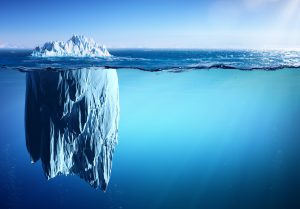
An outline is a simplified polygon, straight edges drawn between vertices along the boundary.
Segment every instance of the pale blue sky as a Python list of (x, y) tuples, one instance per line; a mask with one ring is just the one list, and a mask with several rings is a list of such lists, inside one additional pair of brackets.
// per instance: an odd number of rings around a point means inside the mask
[(33, 47), (50, 40), (66, 40), (73, 34), (82, 34), (93, 38), (109, 47), (119, 48), (127, 47), (134, 48), (139, 47), (162, 48), (300, 48), (300, 0), (124, 0), (120, 1), (114, 0), (107, 1), (99, 0), (86, 0), (82, 1), (70, 0), (51, 0), (46, 1), (38, 0), (2, 0), (0, 4), (0, 47), (10, 46)]

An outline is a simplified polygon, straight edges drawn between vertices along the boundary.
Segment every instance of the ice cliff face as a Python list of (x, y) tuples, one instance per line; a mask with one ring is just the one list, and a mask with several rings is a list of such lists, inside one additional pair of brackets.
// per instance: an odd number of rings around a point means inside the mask
[(117, 143), (119, 114), (119, 103), (118, 80), (117, 75), (115, 70), (92, 69), (82, 69), (84, 70), (58, 72), (40, 71), (28, 72), (26, 79), (26, 106), (25, 110), (26, 132), (26, 140), (27, 148), (31, 156), (32, 162), (41, 159), (44, 171), (48, 179), (52, 178), (58, 175), (76, 174), (86, 181), (95, 188), (100, 187), (105, 191), (109, 181), (112, 165), (112, 160), (115, 147)]
[(92, 39), (77, 35), (73, 35), (67, 42), (56, 42), (58, 41), (48, 42), (44, 44), (44, 45), (40, 47), (40, 46), (36, 47), (32, 53), (32, 56), (39, 57), (62, 57), (66, 56), (79, 57), (107, 57), (111, 56), (105, 46), (101, 46), (99, 45)]

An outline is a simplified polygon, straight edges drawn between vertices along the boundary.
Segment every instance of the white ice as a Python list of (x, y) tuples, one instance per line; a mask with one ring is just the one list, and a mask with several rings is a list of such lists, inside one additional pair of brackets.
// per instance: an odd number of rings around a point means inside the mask
[(73, 35), (67, 42), (59, 41), (46, 42), (43, 46), (40, 46), (36, 47), (32, 53), (32, 56), (39, 57), (107, 57), (111, 56), (110, 54), (104, 45), (100, 45), (96, 43), (93, 39), (80, 35)]

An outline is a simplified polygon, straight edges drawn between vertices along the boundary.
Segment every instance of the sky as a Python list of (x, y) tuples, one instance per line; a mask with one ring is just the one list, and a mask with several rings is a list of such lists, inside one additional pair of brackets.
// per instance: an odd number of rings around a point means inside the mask
[(50, 0), (0, 0), (0, 48), (11, 47), (18, 47), (31, 48), (51, 40), (67, 40), (74, 34), (84, 35), (93, 38), (98, 42), (105, 45), (109, 48), (264, 48), (300, 48), (300, 0), (118, 0)]

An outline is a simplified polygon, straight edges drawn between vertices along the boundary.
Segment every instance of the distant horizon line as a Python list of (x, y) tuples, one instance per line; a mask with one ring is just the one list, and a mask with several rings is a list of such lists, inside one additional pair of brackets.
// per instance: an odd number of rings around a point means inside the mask
[[(258, 48), (234, 47), (229, 47), (227, 48), (223, 47), (217, 48), (219, 47), (209, 47), (211, 48), (205, 47), (202, 48), (198, 47), (193, 47), (195, 48), (187, 47), (107, 47), (108, 50), (189, 50), (193, 51), (202, 50), (226, 50), (224, 51), (231, 50), (233, 51), (238, 50), (243, 50), (247, 51), (248, 50), (267, 51), (277, 51), (275, 50), (283, 51), (300, 51), (300, 47), (285, 47), (287, 48), (281, 47), (264, 47)], [(36, 48), (34, 47), (0, 47), (0, 50), (33, 50)]]

